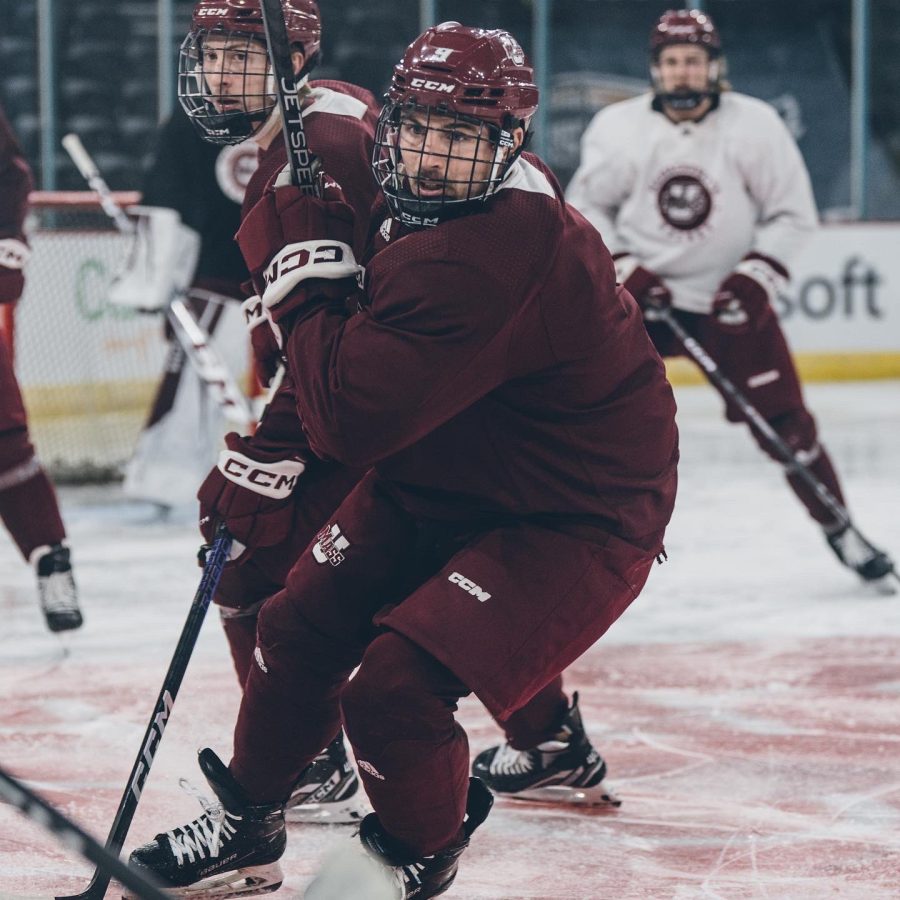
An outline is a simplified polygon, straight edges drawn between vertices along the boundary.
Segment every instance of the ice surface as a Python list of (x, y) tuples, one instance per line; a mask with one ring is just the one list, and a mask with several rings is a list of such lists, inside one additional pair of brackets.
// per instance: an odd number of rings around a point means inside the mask
[[(758, 898), (870, 900), (900, 896), (900, 597), (874, 596), (837, 563), (771, 463), (740, 428), (722, 422), (718, 398), (707, 387), (678, 390), (682, 459), (679, 501), (667, 541), (669, 562), (655, 569), (646, 590), (615, 626), (569, 673), (568, 684), (581, 692), (583, 718), (610, 767), (609, 781), (624, 801), (618, 813), (583, 811), (500, 801), (462, 859), (459, 878), (447, 897), (474, 900)], [(160, 522), (151, 507), (124, 501), (113, 490), (79, 489), (61, 493), (87, 624), (64, 640), (47, 633), (38, 609), (33, 577), (6, 536), (0, 536), (0, 762), (102, 841), (106, 836), (200, 576), (194, 560), (197, 539), (190, 513)], [(900, 556), (900, 381), (809, 386), (807, 393), (862, 532)], [(213, 611), (204, 627), (126, 844), (127, 849), (195, 816), (200, 807), (176, 785), (182, 775), (202, 785), (194, 752), (207, 744), (227, 758), (238, 697), (223, 637)], [(10, 806), (0, 805), (0, 898), (48, 897), (85, 888), (92, 868)], [(290, 826), (285, 885), (277, 896), (298, 899), (323, 857), (352, 832), (339, 826)], [(497, 741), (498, 731), (476, 701), (467, 698), (459, 711), (474, 753)]]

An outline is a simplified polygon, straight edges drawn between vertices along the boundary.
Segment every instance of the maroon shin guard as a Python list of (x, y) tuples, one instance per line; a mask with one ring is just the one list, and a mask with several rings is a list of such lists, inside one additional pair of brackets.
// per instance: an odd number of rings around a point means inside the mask
[(454, 718), (458, 698), (469, 691), (451, 671), (406, 638), (391, 632), (379, 636), (368, 648), (358, 672), (345, 689), (341, 700), (347, 733), (359, 765), (360, 776), (385, 831), (410, 849), (413, 855), (428, 855), (461, 840), (468, 788), (469, 753), (466, 735)]
[(36, 473), (19, 483), (0, 491), (0, 517), (26, 561), (36, 547), (59, 543), (64, 539), (65, 533), (54, 488), (43, 470), (38, 468)]

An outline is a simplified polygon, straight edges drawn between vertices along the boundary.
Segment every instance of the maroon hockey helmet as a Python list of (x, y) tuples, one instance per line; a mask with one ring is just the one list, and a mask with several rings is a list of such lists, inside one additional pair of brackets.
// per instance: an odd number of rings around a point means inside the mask
[[(655, 95), (654, 106), (658, 110), (665, 106), (675, 110), (689, 110), (697, 108), (706, 98), (711, 98), (715, 107), (721, 92), (726, 66), (719, 33), (712, 19), (708, 14), (696, 9), (681, 9), (665, 11), (652, 29), (649, 42), (651, 57), (651, 79)], [(709, 72), (706, 90), (701, 91), (687, 90), (668, 92), (664, 90), (659, 69), (660, 54), (665, 48), (677, 45), (694, 45), (705, 49), (709, 57)]]
[[(259, 73), (269, 71), (265, 33), (260, 0), (199, 0), (193, 9), (191, 30), (182, 44), (179, 59), (178, 94), (182, 107), (205, 139), (213, 143), (230, 144), (239, 143), (256, 133), (269, 117), (276, 104), (276, 97), (269, 83), (258, 78)], [(303, 51), (305, 63), (299, 78), (307, 77), (318, 61), (321, 45), (321, 18), (316, 0), (281, 0), (289, 42)], [(215, 41), (219, 53), (214, 54), (204, 50), (204, 44)]]
[[(435, 225), (441, 220), (468, 210), (472, 201), (483, 202), (496, 191), (526, 142), (517, 145), (512, 132), (520, 127), (527, 137), (539, 96), (533, 72), (519, 43), (509, 32), (468, 27), (456, 22), (444, 22), (425, 31), (408, 47), (401, 61), (396, 65), (377, 128), (373, 170), (394, 216), (408, 225)], [(399, 137), (403, 116), (416, 113), (419, 129), (452, 133), (456, 123), (482, 128), (474, 156), (483, 161), (489, 146), (490, 170), (484, 178), (475, 178), (471, 157), (459, 157), (447, 149), (443, 178), (428, 178), (431, 185), (442, 180), (445, 190), (440, 197), (418, 195), (400, 158)], [(469, 160), (471, 173), (464, 181), (449, 178), (452, 164), (461, 160)], [(434, 116), (442, 116), (440, 127), (433, 123)]]
[(477, 118), (505, 129), (529, 123), (538, 106), (538, 89), (534, 82), (534, 74), (520, 45), (507, 31), (465, 27), (456, 22), (445, 22), (427, 30), (408, 47), (401, 62), (395, 67), (387, 98), (392, 103), (439, 108)]
[(721, 53), (721, 40), (718, 31), (709, 15), (697, 9), (682, 9), (665, 11), (652, 29), (650, 37), (650, 51), (655, 58), (663, 47), (678, 44), (694, 44), (704, 47), (713, 57)]

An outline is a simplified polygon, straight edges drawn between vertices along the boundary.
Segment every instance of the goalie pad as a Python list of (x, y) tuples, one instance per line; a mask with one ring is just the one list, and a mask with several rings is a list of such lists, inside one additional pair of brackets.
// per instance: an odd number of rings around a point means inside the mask
[(126, 260), (110, 285), (108, 297), (112, 304), (144, 311), (158, 311), (167, 307), (173, 296), (184, 294), (192, 281), (200, 250), (200, 236), (195, 230), (183, 224), (177, 211), (165, 207), (133, 206), (127, 209), (135, 224), (135, 230)]

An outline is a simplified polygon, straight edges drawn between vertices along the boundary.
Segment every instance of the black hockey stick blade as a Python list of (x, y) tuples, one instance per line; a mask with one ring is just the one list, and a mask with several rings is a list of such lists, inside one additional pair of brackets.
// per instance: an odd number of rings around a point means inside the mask
[[(217, 587), (233, 541), (224, 525), (220, 525), (211, 548), (206, 552), (203, 574), (167, 672), (149, 723), (130, 774), (105, 846), (107, 853), (118, 858), (131, 824), (154, 758), (157, 752), (210, 602)], [(56, 897), (55, 900), (103, 900), (111, 876), (98, 865), (87, 888), (79, 894)]]
[(276, 83), (277, 101), (281, 112), (283, 133), (292, 183), (305, 193), (315, 196), (319, 193), (315, 160), (309, 148), (302, 120), (301, 101), (293, 68), (290, 45), (285, 22), (281, 0), (261, 0), (264, 27), (266, 35), (268, 53)]
[(19, 809), (27, 816), (42, 825), (62, 842), (75, 849), (107, 875), (107, 883), (112, 876), (142, 900), (169, 900), (159, 888), (111, 854), (92, 837), (19, 781), (0, 767), (0, 796)]

